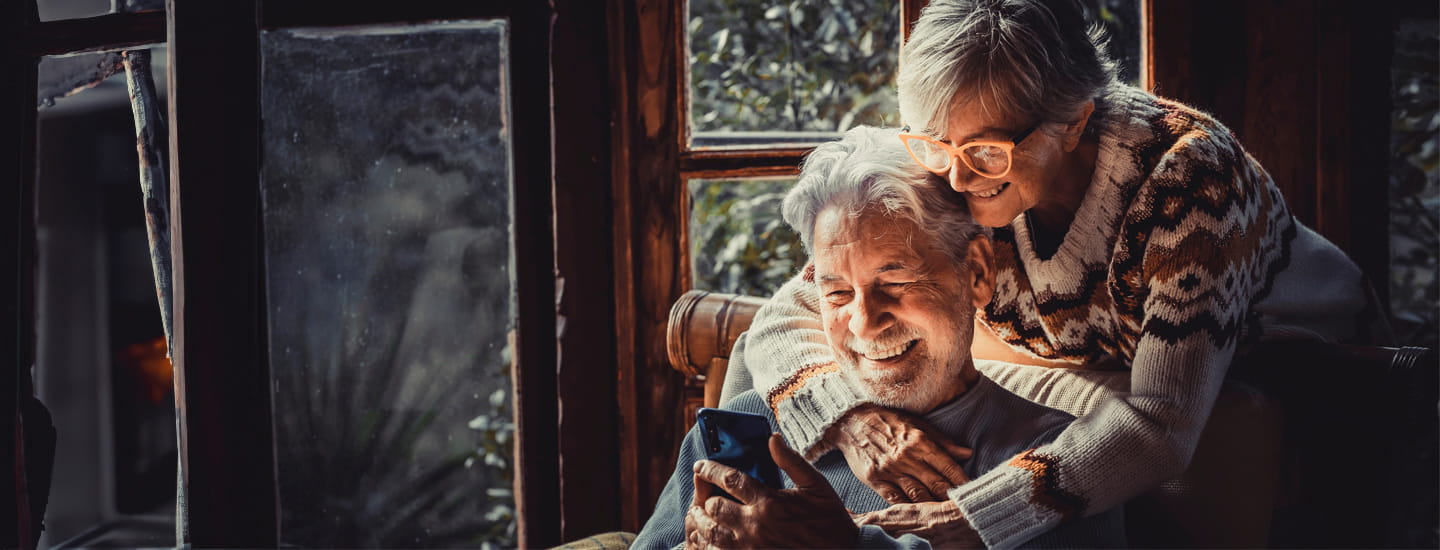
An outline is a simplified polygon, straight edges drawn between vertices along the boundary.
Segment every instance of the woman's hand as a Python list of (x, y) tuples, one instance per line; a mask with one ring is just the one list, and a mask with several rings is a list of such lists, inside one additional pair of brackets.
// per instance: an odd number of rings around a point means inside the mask
[(877, 525), (896, 538), (906, 534), (913, 534), (928, 541), (935, 548), (947, 547), (984, 548), (983, 543), (953, 501), (946, 499), (940, 502), (931, 502), (893, 505), (888, 508), (856, 516), (855, 522), (862, 525)]
[(915, 416), (876, 405), (866, 404), (851, 410), (827, 431), (825, 439), (840, 449), (853, 473), (891, 504), (945, 500), (949, 489), (969, 481), (968, 477), (956, 461), (969, 458), (972, 453), (970, 449), (953, 444), (946, 436)]
[[(798, 454), (788, 448), (779, 435), (772, 435), (769, 444), (772, 457), (796, 485), (793, 489), (773, 489), (737, 470), (710, 460), (698, 461), (695, 466), (694, 499), (685, 519), (686, 548), (841, 548), (854, 546), (860, 530), (826, 478)], [(730, 500), (715, 493), (716, 486), (723, 489), (738, 500)]]

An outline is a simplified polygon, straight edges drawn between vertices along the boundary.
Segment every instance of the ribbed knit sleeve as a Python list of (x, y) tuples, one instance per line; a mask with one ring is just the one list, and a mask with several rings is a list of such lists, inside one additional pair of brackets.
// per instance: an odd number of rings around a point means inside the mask
[(840, 372), (822, 328), (817, 291), (813, 282), (806, 280), (802, 273), (789, 281), (758, 311), (749, 328), (743, 350), (743, 368), (748, 369), (756, 391), (764, 397), (778, 419), (782, 431), (788, 441), (812, 461), (830, 448), (821, 438), (826, 430), (845, 413), (864, 402), (863, 391)]

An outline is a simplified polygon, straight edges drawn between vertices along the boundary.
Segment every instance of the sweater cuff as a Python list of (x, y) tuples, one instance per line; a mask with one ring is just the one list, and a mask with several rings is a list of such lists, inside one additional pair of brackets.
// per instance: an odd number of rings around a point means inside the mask
[(1023, 469), (1007, 466), (1001, 466), (973, 480), (950, 490), (948, 495), (957, 505), (966, 519), (988, 548), (1014, 548), (1058, 525), (1063, 518), (1059, 513), (1031, 501), (1034, 491), (1031, 474)]
[(808, 368), (795, 375), (780, 389), (772, 394), (770, 402), (781, 429), (791, 447), (802, 452), (807, 459), (812, 461), (834, 448), (822, 438), (828, 428), (850, 410), (866, 402), (868, 395), (833, 363)]

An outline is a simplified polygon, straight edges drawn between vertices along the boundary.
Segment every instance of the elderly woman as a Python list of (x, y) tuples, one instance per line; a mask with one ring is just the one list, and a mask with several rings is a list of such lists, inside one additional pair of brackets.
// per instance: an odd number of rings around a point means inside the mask
[[(1057, 438), (969, 481), (924, 422), (862, 402), (861, 392), (839, 374), (820, 328), (817, 288), (802, 275), (786, 284), (757, 316), (738, 354), (792, 445), (812, 457), (838, 446), (857, 475), (892, 502), (940, 501), (892, 508), (909, 515), (912, 529), (972, 529), (987, 546), (1012, 547), (1071, 518), (1111, 508), (1185, 471), (1236, 354), (1263, 340), (1304, 338), (1337, 342), (1356, 337), (1366, 294), (1359, 270), (1340, 250), (1294, 219), (1271, 178), (1225, 127), (1203, 112), (1117, 82), (1114, 68), (1074, 0), (931, 0), (902, 51), (898, 84), (905, 142), (915, 161), (944, 179), (980, 223), (993, 227), (997, 280), (993, 301), (976, 313), (974, 356), (1034, 366), (999, 365), (990, 375), (1017, 394), (1082, 416)], [(1117, 392), (1106, 391), (1088, 368), (1100, 364), (1124, 369)]]

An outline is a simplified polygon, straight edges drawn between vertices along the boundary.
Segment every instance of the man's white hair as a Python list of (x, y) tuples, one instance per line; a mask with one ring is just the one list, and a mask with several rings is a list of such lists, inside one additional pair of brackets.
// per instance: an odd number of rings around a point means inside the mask
[[(1100, 97), (1103, 88), (1117, 82), (1117, 66), (1106, 53), (1103, 29), (1084, 20), (1083, 7), (1075, 0), (932, 0), (923, 10), (901, 52), (897, 82), (901, 120), (913, 130), (945, 138), (950, 109), (957, 98), (962, 102), (977, 101), (982, 111), (1004, 115), (1012, 113), (1037, 122), (1071, 122), (1081, 104)], [(1097, 102), (1097, 112), (1103, 112), (1103, 102)]]
[(988, 234), (988, 230), (975, 222), (959, 195), (948, 188), (943, 180), (918, 165), (908, 154), (898, 136), (899, 130), (860, 126), (847, 131), (840, 140), (821, 144), (804, 161), (799, 180), (783, 200), (784, 220), (799, 234), (809, 256), (814, 257), (814, 223), (819, 213), (829, 207), (840, 207), (847, 216), (858, 217), (867, 211), (877, 211), (887, 216), (907, 219), (913, 222), (959, 266), (963, 266), (969, 240), (978, 234)]

